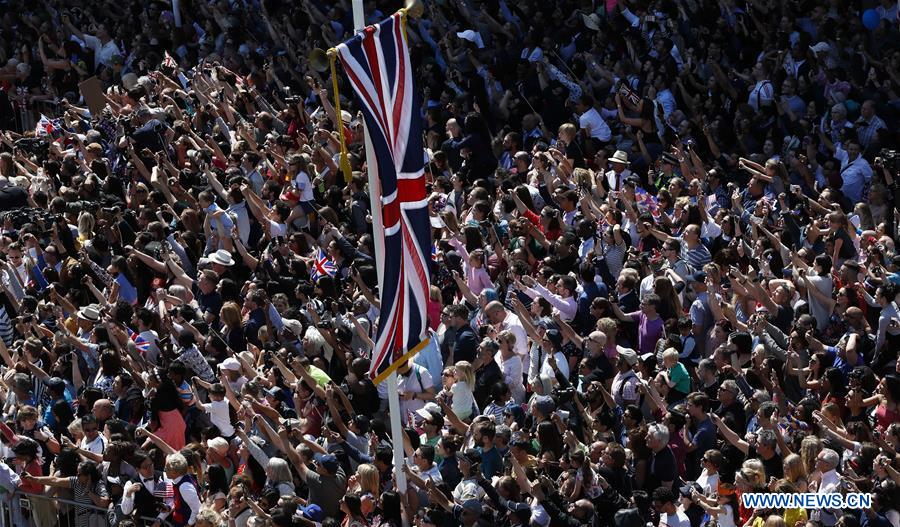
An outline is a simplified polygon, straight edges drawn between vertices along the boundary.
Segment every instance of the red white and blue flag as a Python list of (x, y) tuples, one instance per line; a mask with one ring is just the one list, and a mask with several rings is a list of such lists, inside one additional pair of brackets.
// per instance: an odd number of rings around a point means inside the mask
[(654, 218), (658, 218), (660, 214), (657, 198), (655, 196), (651, 195), (645, 190), (639, 187), (635, 191), (635, 199), (639, 207), (648, 210)]
[(317, 253), (310, 275), (312, 280), (316, 281), (324, 276), (334, 277), (336, 273), (337, 268), (332, 260), (330, 260), (324, 250), (320, 248)]
[(35, 134), (41, 136), (47, 136), (56, 137), (63, 129), (63, 127), (60, 119), (51, 119), (41, 113), (41, 117), (35, 127)]
[(384, 247), (382, 279), (380, 318), (370, 374), (374, 378), (423, 341), (426, 335), (426, 307), (429, 296), (429, 266), (431, 255), (431, 234), (425, 185), (422, 130), (419, 115), (420, 100), (415, 92), (403, 12), (398, 12), (378, 24), (366, 28), (349, 40), (337, 46), (338, 55), (356, 95), (356, 100), (363, 113), (375, 156), (367, 161), (369, 169), (377, 172), (381, 189), (369, 189), (381, 201), (384, 232)]
[(137, 350), (144, 354), (149, 350), (151, 343), (129, 328), (126, 327), (128, 334), (129, 339), (134, 343)]

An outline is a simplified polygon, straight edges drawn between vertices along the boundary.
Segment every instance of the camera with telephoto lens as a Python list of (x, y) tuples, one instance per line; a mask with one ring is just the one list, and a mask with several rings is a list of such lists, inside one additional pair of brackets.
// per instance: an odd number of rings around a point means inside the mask
[(894, 150), (882, 150), (879, 156), (882, 158), (885, 168), (889, 170), (892, 174), (897, 172), (900, 168), (900, 151)]
[(560, 405), (572, 402), (574, 399), (576, 391), (574, 387), (570, 387), (566, 388), (558, 388), (554, 390), (551, 395), (558, 405)]

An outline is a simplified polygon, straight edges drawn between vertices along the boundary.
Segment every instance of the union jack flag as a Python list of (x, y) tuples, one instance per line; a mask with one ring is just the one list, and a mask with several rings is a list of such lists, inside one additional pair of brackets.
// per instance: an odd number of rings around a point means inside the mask
[(63, 129), (62, 123), (60, 119), (51, 119), (41, 113), (41, 117), (35, 128), (35, 134), (42, 136), (46, 136), (57, 137), (58, 135)]
[(373, 26), (369, 26), (347, 41), (337, 46), (338, 55), (353, 87), (365, 120), (375, 156), (367, 160), (369, 169), (377, 171), (380, 187), (369, 191), (380, 198), (382, 208), (384, 247), (382, 280), (380, 318), (370, 374), (373, 378), (424, 340), (426, 329), (426, 303), (429, 297), (429, 261), (431, 257), (431, 236), (425, 185), (422, 130), (418, 115), (419, 97), (415, 94), (404, 17), (402, 10)]
[(135, 344), (136, 349), (140, 351), (141, 353), (145, 353), (149, 350), (151, 343), (129, 328), (125, 328), (127, 329), (129, 339)]
[(334, 277), (336, 273), (337, 269), (333, 261), (329, 259), (324, 250), (320, 248), (318, 251), (315, 261), (310, 274), (312, 280), (315, 281), (324, 276), (329, 276)]
[(645, 190), (639, 187), (635, 191), (635, 200), (639, 207), (643, 208), (648, 210), (654, 218), (658, 218), (660, 214), (657, 198), (655, 196), (651, 195)]

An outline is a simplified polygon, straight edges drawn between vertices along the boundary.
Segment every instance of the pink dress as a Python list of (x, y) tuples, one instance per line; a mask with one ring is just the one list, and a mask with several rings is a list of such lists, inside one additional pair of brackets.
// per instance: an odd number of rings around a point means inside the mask
[(160, 427), (154, 433), (175, 450), (181, 450), (185, 445), (185, 433), (186, 427), (185, 422), (179, 410), (171, 410), (169, 411), (160, 411), (159, 414)]

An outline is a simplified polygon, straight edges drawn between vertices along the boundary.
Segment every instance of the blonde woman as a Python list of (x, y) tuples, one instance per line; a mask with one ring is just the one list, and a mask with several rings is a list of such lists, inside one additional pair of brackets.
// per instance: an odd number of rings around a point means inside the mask
[(460, 361), (455, 365), (454, 377), (454, 381), (450, 388), (452, 396), (452, 401), (451, 406), (455, 414), (462, 420), (467, 420), (472, 416), (475, 403), (473, 390), (475, 386), (475, 371), (471, 363), (464, 361)]
[(78, 217), (77, 223), (78, 233), (78, 242), (83, 246), (87, 246), (89, 241), (94, 238), (95, 219), (93, 215), (86, 211), (82, 211)]
[(815, 479), (816, 468), (815, 467), (818, 455), (823, 448), (821, 439), (815, 436), (807, 436), (801, 441), (800, 454), (807, 476), (808, 483), (809, 482)]
[(234, 302), (225, 302), (220, 310), (220, 315), (222, 326), (222, 336), (230, 347), (237, 352), (246, 350), (246, 340), (242, 326), (241, 308)]
[(515, 353), (516, 338), (515, 334), (508, 330), (504, 330), (499, 333), (497, 337), (502, 372), (504, 377), (504, 381), (510, 389), (510, 393), (516, 404), (522, 404), (525, 399), (526, 393), (523, 381), (523, 362), (520, 356)]
[[(802, 458), (796, 454), (791, 454), (784, 458), (783, 465), (784, 479), (789, 483), (797, 488), (800, 493), (806, 492), (808, 487), (807, 474)], [(774, 488), (770, 483), (770, 489)]]
[(377, 498), (380, 494), (380, 476), (377, 467), (371, 464), (362, 464), (358, 466), (355, 474), (349, 478), (347, 486), (347, 492), (356, 493), (360, 497), (363, 514), (368, 517), (374, 510), (377, 504)]
[(742, 469), (747, 469), (751, 471), (752, 475), (750, 478), (750, 482), (755, 488), (763, 487), (766, 485), (764, 465), (760, 459), (752, 458), (744, 461), (742, 465)]

